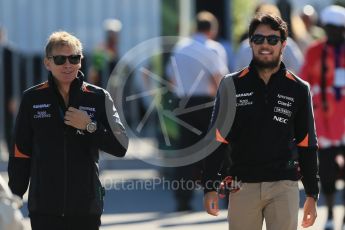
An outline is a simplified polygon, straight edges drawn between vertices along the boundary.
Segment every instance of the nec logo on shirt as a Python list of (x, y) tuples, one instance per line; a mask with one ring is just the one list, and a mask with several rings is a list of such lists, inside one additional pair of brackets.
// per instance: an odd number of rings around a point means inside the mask
[(281, 123), (287, 124), (288, 120), (288, 119), (277, 116), (274, 115), (273, 120), (277, 121)]

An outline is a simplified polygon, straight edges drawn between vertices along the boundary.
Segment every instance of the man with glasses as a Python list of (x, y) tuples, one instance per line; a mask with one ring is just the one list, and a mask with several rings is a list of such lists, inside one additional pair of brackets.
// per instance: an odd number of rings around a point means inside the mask
[[(298, 179), (301, 178), (305, 189), (306, 197), (302, 227), (312, 226), (316, 218), (316, 202), (319, 194), (317, 175), (317, 144), (311, 100), (308, 84), (286, 69), (281, 60), (287, 37), (287, 25), (280, 17), (267, 14), (259, 14), (252, 20), (249, 29), (250, 46), (252, 50), (253, 58), (249, 66), (241, 71), (225, 76), (219, 86), (212, 119), (211, 126), (217, 130), (214, 141), (220, 142), (219, 146), (205, 161), (205, 171), (204, 176), (205, 188), (204, 205), (207, 212), (212, 215), (218, 215), (218, 195), (216, 191), (217, 179), (217, 174), (225, 158), (225, 154), (229, 154), (232, 163), (228, 173), (236, 183), (242, 182), (240, 188), (229, 195), (228, 215), (229, 229), (234, 230), (261, 230), (264, 218), (266, 223), (266, 229), (273, 229), (296, 230), (299, 205), (299, 198)], [(233, 83), (236, 90), (236, 114), (231, 128), (228, 133), (220, 133), (221, 127), (216, 120), (224, 105), (228, 106), (230, 100), (226, 88)]]
[(125, 155), (128, 144), (128, 139), (112, 100), (108, 92), (101, 88), (94, 86), (83, 81), (84, 77), (80, 71), (82, 55), (82, 45), (76, 37), (64, 31), (51, 34), (46, 45), (44, 63), (49, 72), (48, 80), (25, 91), (23, 95), (15, 126), (14, 150), (10, 157), (8, 166), (9, 186), (14, 194), (23, 197), (30, 182), (28, 204), (29, 214), (33, 230), (54, 230), (81, 229), (94, 230), (99, 229), (103, 205), (104, 189), (100, 183), (98, 169), (98, 153), (99, 149), (115, 156), (121, 157)]
[[(300, 70), (301, 66), (303, 62), (303, 55), (300, 49), (296, 43), (291, 37), (287, 37), (286, 44), (284, 51), (282, 55), (282, 60), (287, 68), (292, 72), (297, 74)], [(236, 54), (235, 65), (235, 70), (238, 71), (244, 68), (249, 65), (252, 58), (252, 52), (251, 48), (249, 44), (249, 38), (245, 38), (240, 44)], [(276, 5), (272, 4), (262, 3), (264, 4), (259, 4), (256, 8), (255, 13), (264, 13), (273, 14), (281, 17), (281, 13)]]

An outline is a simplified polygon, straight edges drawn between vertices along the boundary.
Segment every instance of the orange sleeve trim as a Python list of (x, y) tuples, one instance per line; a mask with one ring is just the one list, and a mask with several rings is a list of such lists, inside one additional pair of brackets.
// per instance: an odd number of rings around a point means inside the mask
[(308, 142), (309, 138), (308, 133), (303, 140), (299, 143), (298, 142), (297, 146), (302, 147), (308, 147)]
[(40, 87), (36, 88), (36, 90), (41, 90), (49, 87), (49, 85), (47, 81), (43, 83)]
[(225, 138), (221, 136), (220, 132), (217, 128), (216, 130), (216, 141), (221, 142), (219, 143), (229, 144), (229, 143)]
[(249, 72), (249, 68), (247, 68), (243, 70), (239, 76), (239, 78), (245, 77), (244, 76)]
[(15, 155), (14, 153), (15, 158), (24, 158), (28, 159), (31, 158), (27, 155), (26, 155), (19, 151), (18, 147), (17, 146), (16, 144), (15, 147)]
[(291, 73), (287, 72), (286, 73), (286, 77), (290, 79), (291, 80), (296, 81), (296, 80)]

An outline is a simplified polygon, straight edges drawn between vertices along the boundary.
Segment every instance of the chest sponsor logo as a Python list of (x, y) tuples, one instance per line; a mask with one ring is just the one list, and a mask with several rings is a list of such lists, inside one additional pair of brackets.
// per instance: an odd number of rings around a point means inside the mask
[(96, 109), (94, 107), (80, 106), (79, 105), (79, 109), (85, 111), (96, 112)]
[(95, 115), (96, 109), (94, 107), (80, 106), (79, 105), (79, 109), (84, 111), (87, 112), (91, 119), (95, 117)]
[(289, 117), (291, 117), (292, 112), (291, 111), (284, 108), (278, 107), (274, 107), (274, 112), (277, 113), (283, 114)]
[(292, 105), (292, 103), (290, 102), (286, 102), (279, 100), (278, 99), (278, 104), (282, 106), (289, 107), (293, 106)]
[(76, 132), (77, 135), (85, 135), (84, 131), (83, 130), (79, 130), (79, 128)]
[(294, 98), (292, 97), (287, 96), (279, 94), (276, 96), (280, 99), (288, 100), (289, 101), (294, 102)]
[(278, 94), (277, 96), (278, 100), (278, 102), (277, 100), (278, 105), (286, 107), (288, 107), (288, 108), (292, 106), (294, 102), (294, 98), (289, 96), (281, 95), (283, 94)]
[(50, 104), (36, 104), (32, 106), (34, 107), (32, 108), (37, 109), (48, 108), (52, 105)]
[(34, 119), (38, 119), (51, 118), (51, 114), (50, 114), (46, 111), (37, 111), (35, 115), (34, 113)]
[(284, 118), (274, 115), (273, 117), (273, 121), (274, 120), (281, 123), (287, 124), (288, 120), (289, 119)]
[(253, 103), (253, 101), (251, 101), (248, 99), (239, 99), (236, 105), (237, 107), (242, 106), (246, 106), (254, 104)]
[(252, 96), (254, 92), (252, 91), (250, 92), (244, 93), (236, 94), (236, 98), (243, 97), (248, 97)]

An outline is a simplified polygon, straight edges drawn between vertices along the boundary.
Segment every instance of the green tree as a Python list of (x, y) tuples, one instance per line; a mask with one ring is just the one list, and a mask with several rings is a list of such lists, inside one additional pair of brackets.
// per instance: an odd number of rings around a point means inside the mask
[(234, 41), (234, 45), (238, 45), (241, 36), (247, 31), (250, 20), (253, 14), (255, 8), (258, 2), (257, 0), (232, 0), (232, 15), (233, 29), (232, 40)]

